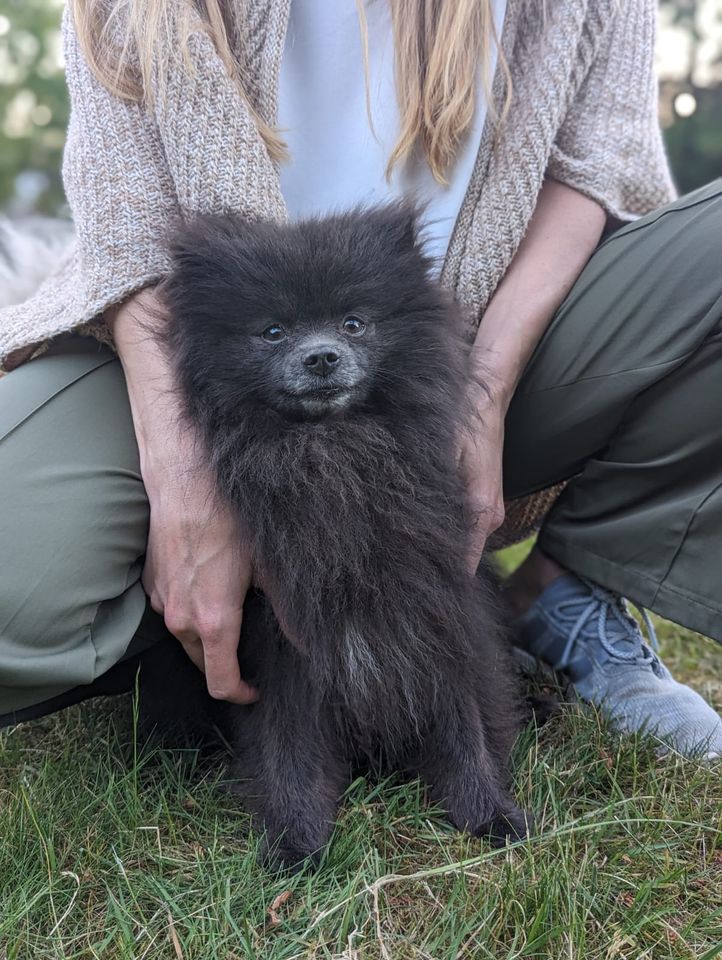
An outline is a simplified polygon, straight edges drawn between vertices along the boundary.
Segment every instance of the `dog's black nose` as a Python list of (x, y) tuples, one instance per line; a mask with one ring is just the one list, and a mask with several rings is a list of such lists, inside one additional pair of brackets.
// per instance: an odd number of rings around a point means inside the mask
[(330, 347), (320, 346), (304, 357), (303, 363), (309, 372), (321, 377), (326, 377), (337, 368), (341, 360), (340, 355)]

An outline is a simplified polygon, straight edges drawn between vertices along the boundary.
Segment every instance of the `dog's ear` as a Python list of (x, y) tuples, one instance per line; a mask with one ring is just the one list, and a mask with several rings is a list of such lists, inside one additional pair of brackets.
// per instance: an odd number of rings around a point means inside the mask
[(168, 235), (167, 244), (174, 269), (193, 272), (214, 266), (223, 262), (224, 257), (236, 252), (239, 245), (239, 239), (243, 237), (246, 226), (236, 218), (225, 215), (204, 215), (187, 222), (179, 222), (174, 225)]
[(188, 317), (188, 326), (198, 322), (200, 318), (209, 323), (218, 319), (225, 313), (223, 296), (231, 288), (237, 271), (237, 239), (240, 226), (227, 217), (203, 216), (188, 222), (181, 222), (174, 224), (167, 236), (167, 247), (170, 259), (170, 269), (157, 288), (160, 299), (178, 321)]
[(372, 211), (371, 216), (374, 222), (374, 227), (382, 238), (398, 253), (407, 253), (420, 248), (420, 221), (421, 211), (419, 206), (407, 198), (381, 205)]
[(211, 219), (206, 217), (188, 222), (179, 221), (173, 224), (167, 233), (166, 244), (170, 260), (170, 270), (159, 288), (159, 292), (167, 299), (173, 300), (186, 298), (190, 291), (209, 282), (211, 274), (216, 274), (219, 262), (217, 240), (217, 226)]
[(193, 305), (194, 309), (206, 312), (212, 307), (218, 311), (221, 307), (218, 296), (237, 297), (240, 285), (256, 277), (264, 262), (264, 253), (269, 243), (268, 235), (279, 230), (274, 224), (252, 223), (234, 215), (202, 215), (188, 222), (178, 224), (168, 233), (167, 246), (170, 257), (170, 272), (160, 286), (160, 292), (170, 299), (175, 298), (178, 305)]

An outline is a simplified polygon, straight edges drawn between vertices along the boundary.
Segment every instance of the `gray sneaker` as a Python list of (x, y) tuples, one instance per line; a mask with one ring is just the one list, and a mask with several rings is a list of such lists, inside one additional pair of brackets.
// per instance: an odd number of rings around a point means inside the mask
[(643, 732), (658, 739), (665, 749), (671, 748), (685, 756), (711, 760), (722, 757), (722, 720), (698, 693), (675, 680), (655, 652), (656, 642), (653, 625), (646, 611), (641, 611), (652, 646), (647, 643), (637, 622), (631, 615), (624, 599), (597, 585), (568, 573), (554, 581), (537, 600), (527, 613), (516, 622), (515, 644), (568, 677), (575, 693), (582, 699), (598, 706), (620, 731)]

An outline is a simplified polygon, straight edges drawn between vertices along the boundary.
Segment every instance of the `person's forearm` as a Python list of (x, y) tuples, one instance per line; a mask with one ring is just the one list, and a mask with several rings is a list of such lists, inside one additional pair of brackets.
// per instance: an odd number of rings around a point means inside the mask
[(598, 204), (574, 190), (553, 180), (546, 180), (528, 231), (508, 270), (485, 311), (475, 340), (472, 355), (477, 361), (491, 402), (504, 414), (529, 359), (555, 312), (573, 285), (598, 243), (605, 225), (605, 212)]
[(163, 321), (163, 310), (153, 291), (149, 289), (138, 293), (108, 314), (108, 322), (124, 371), (141, 461), (141, 469), (146, 485), (155, 483), (170, 461), (178, 459), (185, 455), (179, 442), (186, 431), (181, 427), (178, 404), (172, 372), (162, 346), (152, 333)]
[(258, 695), (240, 676), (237, 650), (241, 630), (243, 602), (252, 579), (251, 553), (245, 549), (233, 515), (217, 496), (213, 474), (200, 449), (196, 431), (184, 418), (173, 369), (156, 334), (165, 322), (164, 309), (151, 289), (135, 295), (106, 316), (123, 366), (139, 450), (141, 471), (150, 507), (150, 523), (142, 580), (152, 608), (163, 616), (168, 630), (177, 637), (194, 663), (205, 672), (210, 696), (239, 703), (251, 703)]

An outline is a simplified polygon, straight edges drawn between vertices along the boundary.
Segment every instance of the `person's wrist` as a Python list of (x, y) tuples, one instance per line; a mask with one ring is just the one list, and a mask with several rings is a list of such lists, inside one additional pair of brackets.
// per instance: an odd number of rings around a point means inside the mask
[(488, 416), (497, 415), (503, 419), (511, 402), (518, 380), (516, 372), (502, 367), (489, 349), (477, 343), (471, 351), (471, 382), (478, 410), (483, 410)]
[(495, 418), (502, 421), (505, 417), (514, 392), (515, 385), (503, 379), (491, 376), (486, 372), (478, 372), (472, 383), (472, 402), (475, 412), (483, 415), (485, 419)]
[(141, 471), (146, 487), (150, 493), (164, 483), (169, 475), (177, 474), (187, 464), (194, 445), (190, 436), (192, 430), (183, 424), (181, 411), (174, 387), (172, 372), (161, 345), (153, 335), (153, 330), (162, 320), (158, 301), (151, 287), (134, 294), (124, 302), (108, 310), (106, 316), (124, 372), (140, 458)]
[(212, 492), (209, 467), (199, 458), (198, 438), (192, 428), (179, 425), (180, 411), (168, 412), (168, 417), (160, 421), (146, 418), (142, 426), (136, 425), (142, 477), (151, 500), (161, 498), (164, 492), (172, 490), (192, 491), (194, 499), (198, 496), (210, 496)]
[(128, 334), (134, 334), (140, 329), (146, 330), (149, 324), (157, 324), (162, 322), (162, 311), (161, 304), (157, 297), (154, 287), (147, 287), (134, 293), (120, 303), (112, 306), (107, 309), (104, 316), (113, 337), (123, 340)]

